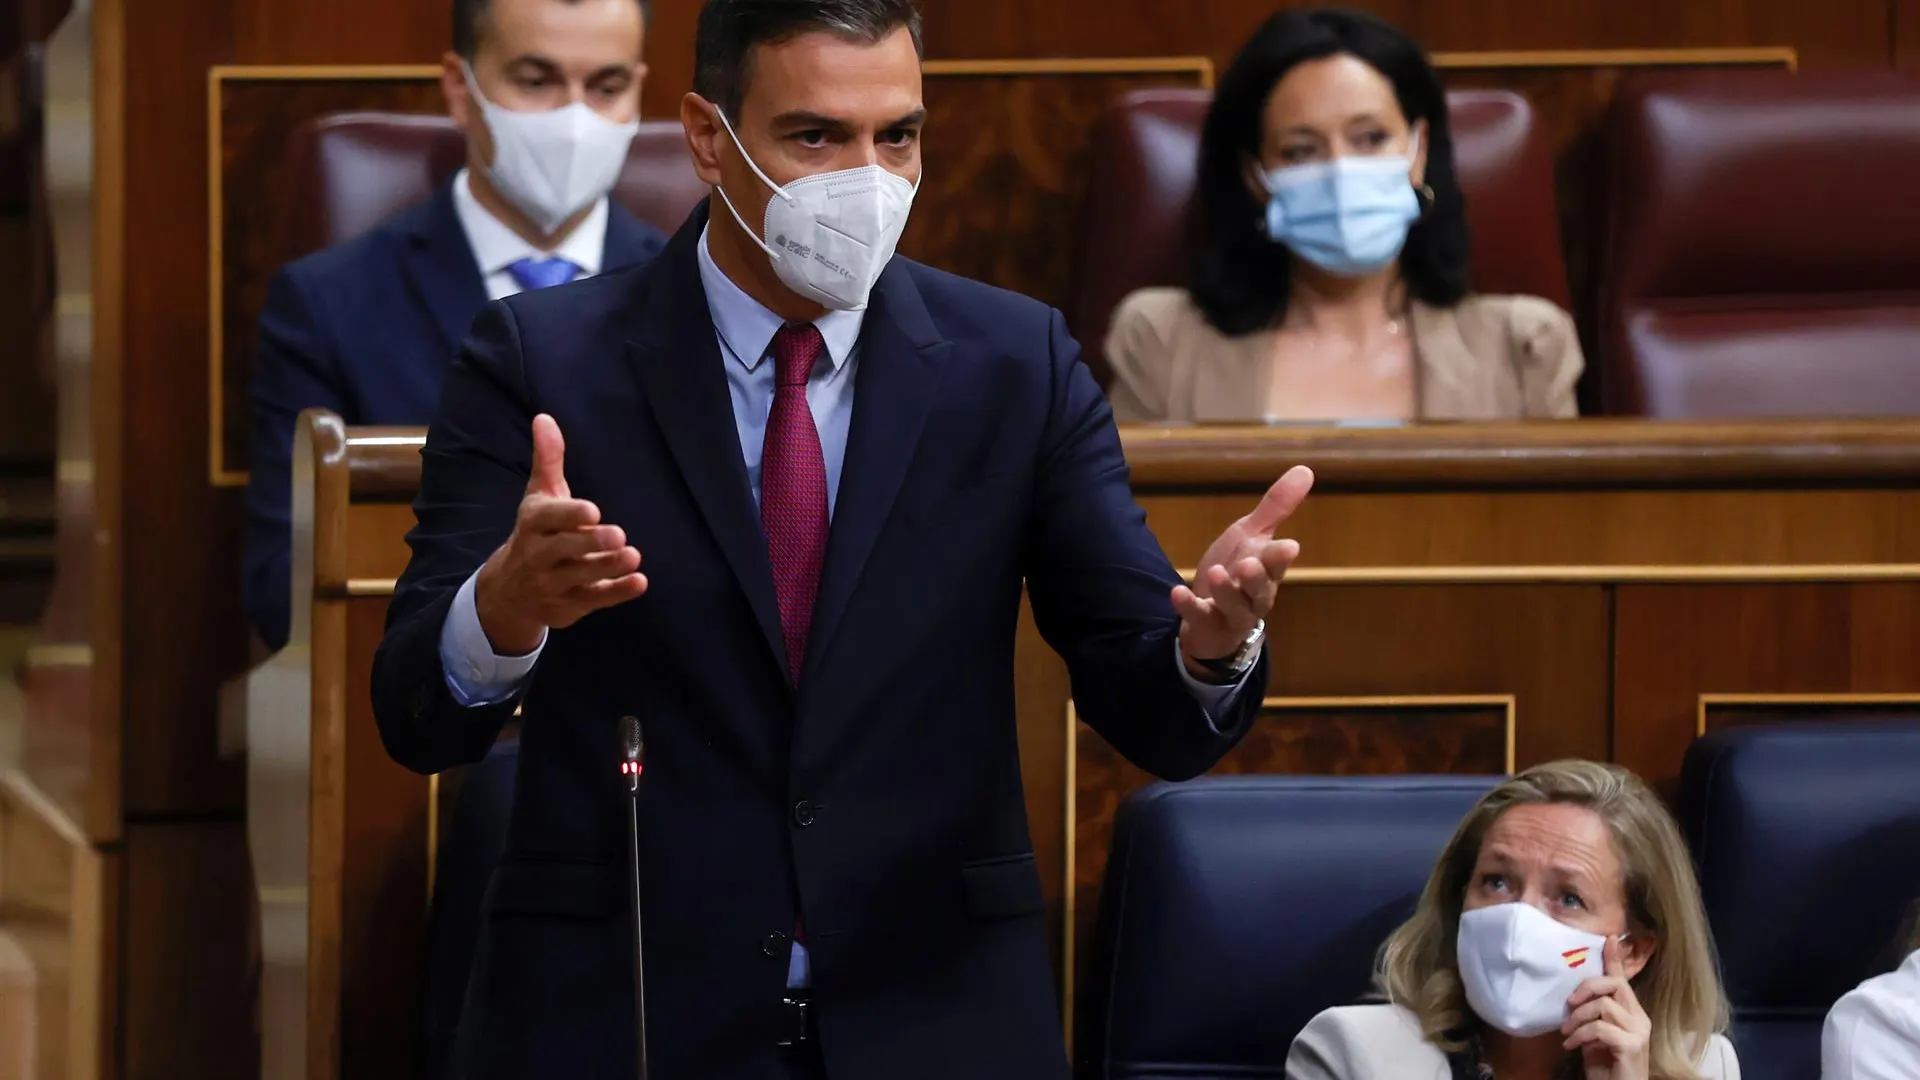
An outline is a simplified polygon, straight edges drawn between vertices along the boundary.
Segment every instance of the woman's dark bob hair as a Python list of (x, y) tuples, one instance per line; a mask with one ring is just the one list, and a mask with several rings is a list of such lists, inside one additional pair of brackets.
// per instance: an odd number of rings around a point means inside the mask
[(1199, 246), (1190, 271), (1189, 290), (1194, 303), (1217, 330), (1234, 337), (1271, 328), (1284, 316), (1290, 296), (1292, 255), (1264, 233), (1265, 205), (1247, 189), (1247, 166), (1260, 160), (1265, 105), (1276, 84), (1299, 63), (1337, 55), (1352, 55), (1382, 73), (1393, 85), (1398, 103), (1409, 125), (1426, 120), (1426, 182), (1434, 198), (1412, 227), (1399, 262), (1411, 298), (1436, 306), (1454, 306), (1467, 292), (1468, 232), (1463, 199), (1458, 186), (1444, 91), (1427, 59), (1413, 40), (1372, 15), (1336, 9), (1285, 10), (1269, 18), (1240, 50), (1220, 82), (1202, 132), (1198, 168), (1196, 208)]

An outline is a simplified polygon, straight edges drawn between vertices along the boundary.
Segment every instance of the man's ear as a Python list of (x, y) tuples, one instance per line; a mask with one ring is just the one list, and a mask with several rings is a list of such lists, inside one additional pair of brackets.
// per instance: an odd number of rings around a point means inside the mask
[(441, 86), (447, 104), (448, 114), (465, 135), (468, 150), (467, 159), (470, 166), (487, 167), (494, 161), (494, 148), (480, 103), (475, 98), (467, 78), (464, 61), (456, 52), (448, 51), (442, 59)]
[(459, 127), (466, 131), (478, 118), (479, 110), (467, 86), (462, 58), (455, 52), (449, 50), (443, 55), (441, 67), (440, 82), (449, 115)]
[(680, 115), (696, 175), (709, 186), (719, 186), (722, 182), (718, 142), (728, 137), (715, 118), (715, 106), (696, 93), (689, 92), (682, 98)]

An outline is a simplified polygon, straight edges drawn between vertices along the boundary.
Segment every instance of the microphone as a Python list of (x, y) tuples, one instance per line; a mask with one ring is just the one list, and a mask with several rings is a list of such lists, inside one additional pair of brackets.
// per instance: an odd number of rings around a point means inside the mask
[(644, 762), (644, 741), (639, 718), (630, 715), (622, 717), (620, 723), (622, 747), (621, 774), (625, 779), (629, 797), (629, 871), (633, 926), (633, 964), (638, 1080), (648, 1080), (648, 1070), (643, 949), (643, 929), (640, 874), (638, 793)]

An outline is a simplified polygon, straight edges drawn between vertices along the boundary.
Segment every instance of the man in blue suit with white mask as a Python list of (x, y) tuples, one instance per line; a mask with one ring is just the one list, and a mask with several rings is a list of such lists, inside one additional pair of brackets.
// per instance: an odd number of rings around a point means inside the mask
[(453, 46), (443, 61), (442, 86), (451, 116), (467, 136), (467, 165), (435, 196), (361, 236), (294, 262), (276, 275), (261, 315), (259, 349), (251, 386), (251, 453), (244, 593), (247, 616), (264, 643), (275, 650), (287, 641), (290, 603), (290, 466), (295, 420), (303, 408), (327, 407), (349, 423), (423, 426), (430, 420), (457, 346), (487, 301), (635, 265), (659, 252), (665, 237), (609, 200), (638, 124), (647, 0), (454, 0)]
[[(1232, 747), (1258, 714), (1266, 681), (1265, 618), (1299, 546), (1273, 533), (1309, 493), (1311, 473), (1290, 470), (1201, 554), (1190, 586), (1174, 572), (1133, 497), (1113, 417), (1057, 310), (893, 255), (922, 180), (921, 20), (914, 0), (705, 0), (696, 37), (695, 89), (680, 105), (692, 162), (713, 195), (646, 266), (488, 305), (456, 360), (424, 448), (410, 563), (398, 584), (370, 682), (376, 718), (389, 755), (422, 774), (480, 759), (523, 701), (516, 797), (460, 1019), (454, 1069), (460, 1080), (622, 1080), (637, 1073), (636, 967), (643, 967), (649, 1069), (679, 1080), (1066, 1080), (1067, 1070), (1020, 770), (1012, 667), (1024, 585), (1039, 631), (1067, 662), (1079, 714), (1138, 766), (1171, 779), (1202, 773)], [(644, 727), (644, 763), (620, 757), (627, 716)], [(635, 965), (633, 895), (644, 917), (644, 964)]]

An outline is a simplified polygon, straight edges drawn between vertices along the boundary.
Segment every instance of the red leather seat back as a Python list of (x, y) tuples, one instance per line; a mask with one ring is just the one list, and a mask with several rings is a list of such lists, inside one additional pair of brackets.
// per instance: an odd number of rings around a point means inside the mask
[[(1067, 315), (1093, 369), (1105, 380), (1102, 345), (1113, 309), (1135, 288), (1183, 283), (1190, 249), (1190, 205), (1195, 185), (1201, 126), (1213, 96), (1207, 90), (1155, 89), (1127, 93), (1108, 110), (1097, 126), (1090, 158), (1093, 179), (1083, 211), (1075, 275)], [(1555, 197), (1551, 150), (1527, 100), (1507, 91), (1467, 90), (1447, 94), (1457, 173), (1466, 198), (1472, 238), (1471, 272), (1476, 288), (1486, 292), (1534, 294), (1567, 307), (1568, 286)]]
[[(451, 119), (443, 116), (363, 112), (324, 115), (302, 125), (292, 133), (287, 150), (282, 247), (287, 260), (358, 236), (395, 213), (426, 200), (465, 163), (465, 142)], [(679, 122), (642, 122), (612, 197), (637, 217), (671, 235), (709, 189), (695, 176)]]
[(1608, 230), (1600, 266), (1598, 327), (1602, 352), (1602, 400), (1606, 412), (1659, 417), (1815, 416), (1920, 413), (1920, 80), (1889, 73), (1821, 75), (1748, 72), (1640, 80), (1623, 85), (1609, 116)]

